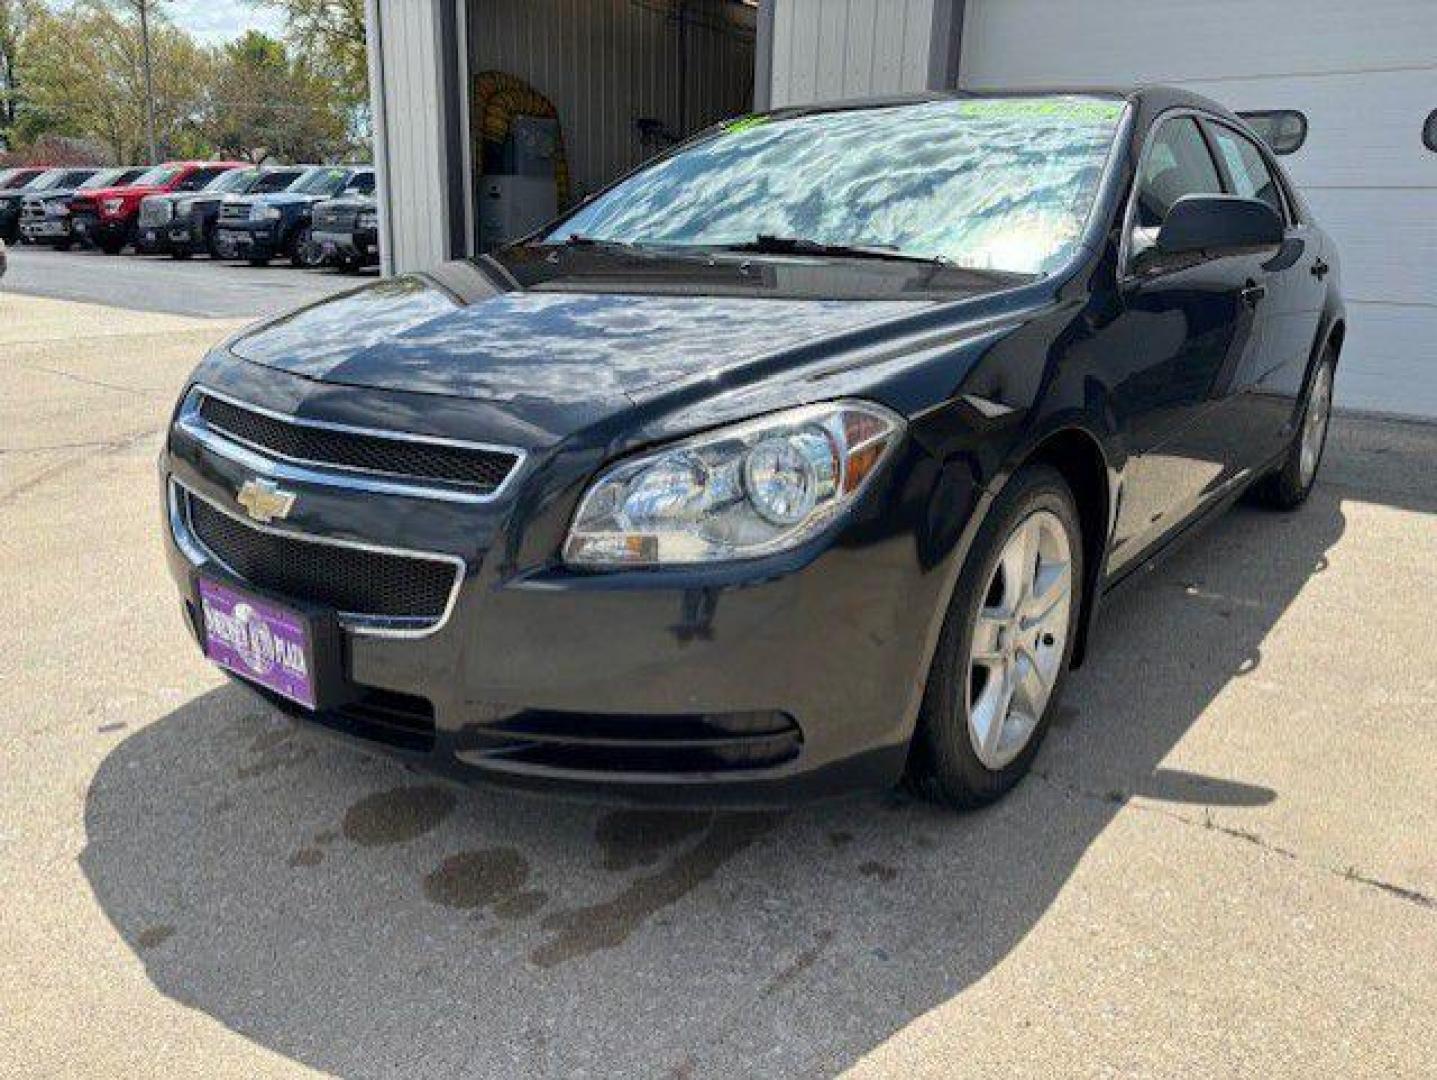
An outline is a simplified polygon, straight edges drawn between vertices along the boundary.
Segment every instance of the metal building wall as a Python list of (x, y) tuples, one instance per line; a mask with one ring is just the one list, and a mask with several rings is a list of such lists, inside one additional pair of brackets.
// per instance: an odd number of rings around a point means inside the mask
[(640, 117), (660, 119), (671, 132), (686, 134), (723, 117), (751, 111), (753, 98), (754, 10), (721, 0), (689, 0), (685, 32), (688, 59), (686, 86), (680, 88), (680, 30), (671, 0), (468, 0), (470, 71), (499, 70), (520, 76), (549, 98), (559, 111), (576, 197), (597, 189), (645, 159), (634, 121)]
[(384, 270), (390, 273), (429, 267), (449, 257), (451, 204), (447, 187), (449, 149), (444, 136), (446, 117), (440, 47), (448, 0), (367, 0), (372, 101), (375, 119), (376, 162), (378, 166)]
[(774, 0), (772, 40), (771, 105), (777, 107), (926, 89), (941, 84), (947, 61), (947, 39), (954, 0)]

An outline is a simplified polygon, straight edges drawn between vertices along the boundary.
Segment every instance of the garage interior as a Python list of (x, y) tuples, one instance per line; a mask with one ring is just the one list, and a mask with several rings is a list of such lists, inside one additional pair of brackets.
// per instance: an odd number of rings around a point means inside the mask
[(754, 98), (756, 0), (466, 0), (470, 169), (475, 211), (471, 217), (476, 251), (487, 251), (527, 233), (656, 154), (720, 119), (751, 111)]

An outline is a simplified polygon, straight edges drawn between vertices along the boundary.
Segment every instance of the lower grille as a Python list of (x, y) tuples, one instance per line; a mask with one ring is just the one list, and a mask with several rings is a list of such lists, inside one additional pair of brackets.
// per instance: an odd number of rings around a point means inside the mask
[(314, 713), (256, 684), (245, 683), (285, 714), (320, 724), (343, 733), (412, 752), (427, 752), (433, 749), (436, 738), (435, 712), (432, 703), (421, 697), (370, 687), (357, 687), (357, 699), (336, 708)]
[(138, 221), (140, 228), (154, 228), (168, 223), (173, 217), (173, 204), (166, 200), (147, 200), (142, 203)]
[(261, 589), (302, 601), (330, 607), (353, 619), (396, 620), (411, 628), (437, 625), (445, 616), (458, 579), (459, 566), (437, 558), (405, 555), (344, 546), (335, 543), (260, 530), (182, 491), (186, 523), (196, 541), (213, 557), (241, 579)]
[(313, 228), (318, 231), (344, 233), (353, 231), (359, 213), (354, 209), (319, 206), (314, 212)]
[(641, 715), (598, 715), (528, 710), (497, 725), (485, 727), (477, 734), (489, 747), (480, 750), (488, 766), (530, 772), (548, 769), (570, 772), (615, 773), (695, 773), (728, 772), (774, 767), (794, 760), (800, 751), (804, 737), (797, 723), (784, 712), (768, 712), (663, 716)]
[(221, 207), (219, 215), (220, 220), (227, 223), (238, 223), (249, 222), (250, 206), (242, 204), (226, 204)]

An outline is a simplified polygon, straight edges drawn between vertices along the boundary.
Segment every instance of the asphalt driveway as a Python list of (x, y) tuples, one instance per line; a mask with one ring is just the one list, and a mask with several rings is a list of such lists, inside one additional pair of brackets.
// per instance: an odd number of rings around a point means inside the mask
[(176, 389), (196, 356), (235, 325), (0, 295), (0, 1058), (21, 1075), (88, 1075), (600, 1076), (1017, 1075), (1430, 1075), (1437, 1043), (1437, 645), (1430, 619), (1437, 602), (1437, 428), (1343, 418), (1335, 425), (1328, 470), (1307, 509), (1288, 517), (1242, 507), (1115, 602), (1029, 782), (993, 810), (959, 817), (890, 795), (762, 816), (631, 812), (452, 788), (289, 724), (222, 680), (194, 653), (161, 562), (153, 460)]

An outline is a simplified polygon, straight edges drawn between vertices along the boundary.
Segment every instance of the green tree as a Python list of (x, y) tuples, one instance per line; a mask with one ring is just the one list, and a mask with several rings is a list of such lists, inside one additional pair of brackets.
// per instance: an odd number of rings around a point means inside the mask
[(367, 37), (364, 0), (249, 0), (252, 4), (282, 12), (287, 20), (286, 40), (293, 52), (315, 77), (326, 80), (349, 114), (352, 135), (359, 139), (369, 138), (369, 99)]
[[(144, 50), (139, 26), (121, 17), (99, 0), (83, 0), (65, 13), (40, 8), (31, 23), (20, 70), (26, 96), (16, 129), (32, 139), (46, 132), (102, 140), (116, 161), (138, 162), (148, 158)], [(211, 148), (203, 132), (205, 89), (213, 78), (214, 57), (187, 34), (162, 19), (150, 26), (156, 128), (159, 156), (207, 156)]]
[(23, 77), (22, 72), (22, 59), (27, 43), (29, 29), (38, 8), (38, 0), (0, 0), (0, 150), (8, 148), (13, 141), (13, 134), (22, 106)]
[(220, 49), (210, 96), (206, 129), (213, 142), (225, 153), (260, 162), (270, 156), (297, 161), (320, 161), (345, 155), (349, 143), (344, 106), (325, 79), (313, 72), (303, 60), (292, 60), (284, 44), (257, 31), (251, 31)]

